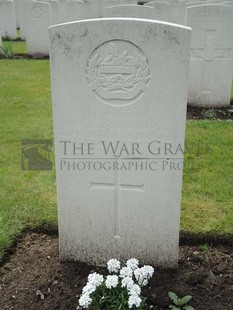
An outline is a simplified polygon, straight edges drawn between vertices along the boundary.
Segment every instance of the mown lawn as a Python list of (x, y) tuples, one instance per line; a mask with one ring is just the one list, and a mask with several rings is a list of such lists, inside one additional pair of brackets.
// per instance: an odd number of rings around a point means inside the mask
[(186, 146), (185, 164), (183, 186), (183, 191), (181, 225), (182, 230), (196, 232), (215, 232), (213, 231), (233, 233), (233, 140), (233, 121), (219, 121), (201, 120), (199, 121), (188, 121), (186, 133)]
[[(53, 137), (50, 87), (49, 62), (41, 60), (1, 60), (0, 68), (0, 169), (0, 258), (5, 248), (9, 246), (16, 235), (26, 227), (36, 227), (42, 225), (50, 227), (56, 227), (57, 223), (56, 206), (55, 171), (21, 171), (21, 139), (49, 139)], [(184, 175), (181, 226), (182, 230), (193, 232), (214, 232), (233, 233), (233, 127), (233, 122), (227, 121), (188, 121), (186, 137), (186, 164)], [(207, 151), (204, 147), (208, 144)], [(200, 150), (198, 155), (198, 145)]]
[(44, 139), (53, 137), (50, 86), (49, 65), (48, 61), (22, 60), (12, 61), (6, 60), (0, 62), (0, 73), (1, 71), (0, 83), (0, 158), (0, 258), (4, 248), (9, 245), (14, 237), (26, 226), (36, 226), (45, 223), (56, 226), (55, 173), (50, 171), (42, 171), (38, 172), (34, 171), (21, 171), (21, 139)]
[(3, 46), (6, 47), (4, 46), (9, 46), (11, 47), (13, 52), (15, 53), (13, 54), (25, 54), (27, 53), (26, 42), (24, 41), (3, 41)]

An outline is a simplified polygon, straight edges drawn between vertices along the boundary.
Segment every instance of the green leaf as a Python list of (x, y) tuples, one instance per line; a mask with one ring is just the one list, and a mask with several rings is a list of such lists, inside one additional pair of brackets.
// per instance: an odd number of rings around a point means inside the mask
[(179, 305), (181, 305), (182, 306), (187, 304), (192, 298), (192, 296), (188, 295), (185, 296), (179, 300)]
[(178, 297), (174, 292), (169, 292), (168, 295), (171, 300), (177, 305)]
[(194, 310), (194, 308), (192, 306), (188, 305), (187, 305), (182, 308), (185, 310)]
[(181, 308), (179, 308), (174, 305), (170, 305), (169, 308), (172, 310), (181, 310)]

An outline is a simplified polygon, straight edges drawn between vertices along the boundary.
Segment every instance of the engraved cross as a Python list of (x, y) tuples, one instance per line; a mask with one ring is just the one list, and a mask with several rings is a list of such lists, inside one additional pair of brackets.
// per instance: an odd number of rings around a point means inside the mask
[(112, 183), (105, 182), (99, 183), (95, 182), (91, 182), (91, 189), (113, 190), (114, 190), (114, 237), (119, 239), (120, 235), (120, 191), (138, 191), (143, 192), (144, 190), (144, 184), (132, 185), (134, 184), (127, 184), (121, 183), (119, 170), (115, 170), (114, 178), (114, 182)]

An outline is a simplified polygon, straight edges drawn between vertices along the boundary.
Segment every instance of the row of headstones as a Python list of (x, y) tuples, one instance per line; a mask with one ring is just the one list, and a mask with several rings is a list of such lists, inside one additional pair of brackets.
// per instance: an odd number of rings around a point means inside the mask
[(146, 3), (146, 6), (151, 6), (154, 8), (155, 12), (156, 19), (173, 23), (184, 25), (186, 24), (185, 18), (186, 14), (186, 8), (189, 7), (197, 5), (208, 4), (227, 4), (232, 5), (233, 3), (232, 1), (220, 0), (183, 0), (179, 1), (165, 0), (154, 0)]
[[(50, 12), (49, 20), (49, 24), (52, 25), (75, 20), (91, 18), (96, 18), (103, 17), (103, 11), (104, 7), (111, 5), (126, 4), (137, 4), (137, 0), (67, 0), (41, 0), (41, 2), (49, 3), (50, 7), (48, 9)], [(32, 4), (29, 4), (29, 9), (27, 4), (33, 2), (29, 0), (0, 0), (0, 32), (1, 36), (7, 36), (12, 39), (16, 39), (17, 37), (16, 29), (19, 28), (21, 29), (21, 39), (26, 39), (26, 31), (25, 27), (27, 24), (27, 16), (28, 14), (38, 18), (39, 13), (40, 9), (37, 9), (35, 13), (32, 7)]]
[[(135, 6), (139, 0), (88, 0), (84, 1), (80, 0), (44, 0), (43, 3), (47, 3), (47, 6), (35, 8), (30, 0), (0, 0), (0, 36), (7, 36), (12, 39), (17, 39), (16, 27), (20, 28), (21, 39), (26, 39), (26, 32), (28, 27), (33, 23), (33, 19), (38, 19), (44, 15), (48, 15), (46, 19), (46, 26), (72, 21), (84, 19), (107, 17), (112, 17), (121, 15), (127, 17), (137, 17), (155, 19), (185, 25), (185, 13), (186, 7), (199, 4), (207, 3), (223, 3), (223, 0), (168, 0), (144, 1), (146, 5), (142, 6)], [(224, 2), (232, 5), (232, 1)], [(125, 5), (134, 5), (132, 6), (123, 6)]]
[[(233, 6), (219, 5), (207, 5), (191, 8), (187, 3), (181, 7), (185, 7), (187, 12), (186, 18), (183, 23), (191, 27), (193, 31), (192, 36), (189, 87), (189, 96), (188, 101), (190, 105), (211, 107), (216, 106), (227, 106), (230, 104), (231, 94), (233, 59), (232, 51), (233, 37), (233, 25), (232, 10)], [(57, 2), (27, 2), (24, 7), (24, 25), (25, 29), (21, 26), (21, 34), (24, 29), (27, 42), (27, 49), (30, 54), (40, 54), (47, 55), (49, 52), (48, 28), (51, 24), (51, 15), (54, 24), (58, 23), (58, 11)], [(104, 16), (115, 17), (123, 16), (126, 17), (135, 17), (152, 18), (154, 13), (153, 8), (147, 5), (169, 7), (168, 3), (160, 4), (154, 1), (145, 6), (133, 5), (116, 6), (106, 7), (104, 10)], [(80, 2), (83, 7), (88, 8), (85, 12), (89, 14), (94, 11), (101, 15), (98, 10), (100, 6), (97, 0), (92, 0), (96, 2), (87, 1), (84, 6), (83, 2), (73, 1), (60, 2), (60, 6), (64, 6), (62, 12), (68, 12), (64, 9), (70, 7), (74, 15), (70, 15), (69, 20), (76, 19), (77, 13), (74, 8), (80, 7)], [(80, 14), (78, 19), (87, 18), (87, 15)], [(166, 19), (164, 10), (162, 19), (169, 21), (168, 14)], [(96, 9), (90, 11), (90, 4)], [(63, 15), (64, 21), (68, 15)], [(12, 1), (4, 1), (8, 4)], [(196, 14), (194, 19), (193, 14)]]

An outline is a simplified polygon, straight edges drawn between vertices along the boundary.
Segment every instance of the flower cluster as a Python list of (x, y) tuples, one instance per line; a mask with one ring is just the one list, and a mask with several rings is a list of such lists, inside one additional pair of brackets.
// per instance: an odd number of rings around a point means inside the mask
[(86, 286), (83, 287), (82, 294), (79, 300), (79, 305), (83, 307), (84, 308), (88, 308), (91, 303), (92, 303), (92, 298), (89, 296), (96, 291), (97, 287), (101, 286), (102, 285), (104, 281), (104, 277), (101, 275), (97, 273), (93, 273), (88, 276), (88, 281), (86, 285)]
[(118, 281), (118, 276), (116, 275), (108, 275), (105, 282), (106, 287), (109, 289), (117, 287), (119, 280)]
[[(96, 298), (95, 294), (98, 289), (101, 292), (101, 300), (109, 300), (109, 295), (110, 297), (112, 289), (118, 290), (119, 295), (122, 295), (122, 291), (128, 299), (125, 302), (130, 309), (134, 307), (138, 308), (142, 305), (141, 291), (141, 287), (148, 285), (148, 281), (153, 275), (155, 269), (151, 266), (144, 266), (139, 269), (139, 262), (136, 258), (131, 258), (126, 262), (126, 266), (122, 267), (119, 260), (115, 259), (110, 259), (107, 264), (107, 268), (109, 273), (114, 273), (113, 275), (109, 275), (105, 278), (101, 275), (97, 273), (93, 273), (88, 276), (88, 281), (86, 285), (83, 289), (79, 301), (79, 305), (83, 308), (88, 308)], [(113, 295), (116, 300), (116, 294), (113, 294)], [(98, 296), (100, 294), (96, 294)]]
[(111, 273), (118, 273), (119, 269), (120, 271), (121, 266), (120, 262), (116, 259), (110, 259), (107, 263), (107, 268), (110, 274)]

